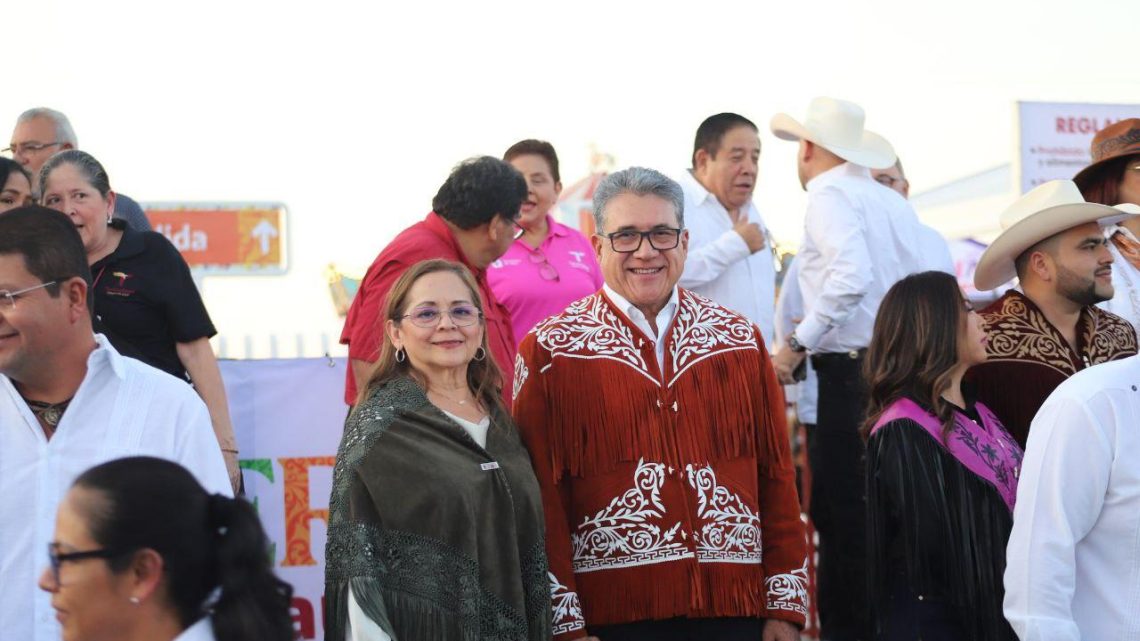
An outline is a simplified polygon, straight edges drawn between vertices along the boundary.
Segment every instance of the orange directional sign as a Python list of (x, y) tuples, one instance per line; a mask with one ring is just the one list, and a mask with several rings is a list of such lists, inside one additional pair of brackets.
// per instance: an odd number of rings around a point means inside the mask
[(280, 273), (286, 271), (286, 233), (287, 211), (281, 203), (149, 203), (144, 205), (144, 209), (155, 230), (168, 238), (178, 250), (192, 269), (213, 273), (245, 274), (260, 273)]

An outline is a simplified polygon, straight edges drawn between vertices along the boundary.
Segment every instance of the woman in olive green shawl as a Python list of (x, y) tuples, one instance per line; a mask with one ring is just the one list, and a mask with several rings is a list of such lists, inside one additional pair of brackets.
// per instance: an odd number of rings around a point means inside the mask
[(386, 304), (386, 337), (377, 366), (347, 422), (334, 471), (326, 554), (326, 640), (331, 641), (398, 641), (465, 640), (530, 641), (551, 639), (550, 586), (544, 549), (541, 499), (528, 454), (500, 400), (502, 376), (487, 352), (480, 297), (472, 275), (460, 264), (435, 259), (414, 265), (394, 285)]

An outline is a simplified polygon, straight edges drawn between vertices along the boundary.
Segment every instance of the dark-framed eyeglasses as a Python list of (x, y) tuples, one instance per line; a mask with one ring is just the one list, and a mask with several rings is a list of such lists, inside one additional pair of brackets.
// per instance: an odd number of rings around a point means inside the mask
[(48, 287), (57, 284), (58, 280), (53, 280), (41, 284), (15, 291), (0, 290), (0, 310), (8, 311), (15, 308), (17, 300), (27, 294), (35, 290)]
[(401, 319), (409, 319), (415, 325), (422, 328), (433, 328), (439, 324), (444, 314), (448, 315), (454, 325), (464, 327), (476, 324), (483, 315), (474, 305), (457, 305), (448, 310), (441, 310), (434, 307), (423, 307), (401, 317)]
[(64, 553), (60, 551), (59, 543), (48, 543), (48, 550), (49, 563), (52, 573), (52, 577), (55, 585), (60, 585), (60, 567), (67, 562), (76, 562), (89, 559), (111, 559), (121, 556), (127, 552), (108, 549), (99, 549)]
[(10, 147), (0, 150), (0, 153), (12, 155), (34, 153), (50, 147), (63, 144), (62, 141), (51, 141), (53, 142), (41, 143), (32, 142), (22, 143), (12, 143)]
[(628, 230), (623, 230), (607, 234), (599, 232), (599, 236), (609, 239), (612, 250), (619, 253), (632, 253), (638, 251), (642, 245), (643, 241), (648, 240), (652, 248), (658, 251), (672, 250), (678, 246), (682, 228), (658, 227), (648, 231)]

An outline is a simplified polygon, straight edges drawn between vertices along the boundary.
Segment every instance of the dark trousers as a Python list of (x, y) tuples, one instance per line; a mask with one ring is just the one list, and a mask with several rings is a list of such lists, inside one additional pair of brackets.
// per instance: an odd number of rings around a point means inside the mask
[(646, 621), (606, 626), (591, 626), (588, 631), (602, 641), (760, 641), (764, 623), (763, 619), (736, 617), (714, 618), (689, 618), (679, 617), (665, 620)]
[(867, 393), (862, 374), (863, 354), (855, 353), (813, 355), (811, 360), (819, 382), (817, 423), (809, 448), (808, 457), (812, 472), (812, 491), (809, 511), (819, 538), (817, 581), (817, 599), (822, 639), (828, 641), (855, 641), (867, 638), (868, 626), (866, 589), (865, 498), (865, 446), (857, 431), (865, 419)]
[(950, 605), (938, 599), (928, 596), (920, 598), (903, 585), (898, 585), (893, 588), (889, 604), (885, 604), (886, 616), (880, 623), (881, 628), (875, 641), (912, 641), (918, 639), (925, 641), (958, 641), (970, 638), (960, 621), (960, 617)]

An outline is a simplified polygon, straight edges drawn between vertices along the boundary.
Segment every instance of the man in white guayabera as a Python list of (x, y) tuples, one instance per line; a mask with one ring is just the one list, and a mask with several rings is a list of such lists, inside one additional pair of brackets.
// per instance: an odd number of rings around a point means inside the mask
[[(232, 496), (231, 486), (206, 407), (191, 387), (160, 370), (120, 355), (103, 335), (93, 333), (89, 303), (91, 277), (83, 244), (74, 223), (62, 213), (34, 205), (0, 214), (0, 543), (0, 638), (33, 641), (57, 641), (61, 630), (50, 603), (50, 594), (36, 588), (37, 575), (48, 565), (48, 546), (53, 536), (57, 507), (74, 479), (90, 467), (119, 457), (143, 455), (173, 460), (190, 470), (209, 491)], [(63, 586), (81, 576), (83, 569), (69, 562), (58, 568), (58, 579)], [(75, 563), (108, 563), (114, 559), (77, 559)], [(132, 607), (124, 596), (123, 607)]]

